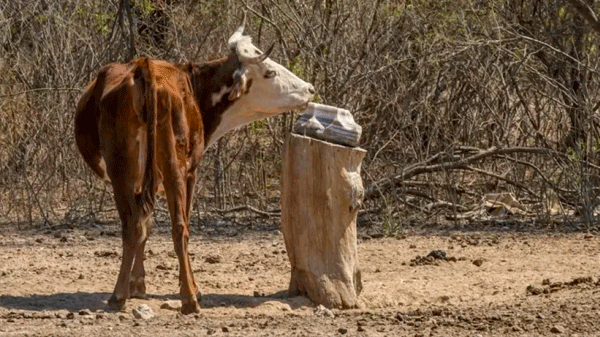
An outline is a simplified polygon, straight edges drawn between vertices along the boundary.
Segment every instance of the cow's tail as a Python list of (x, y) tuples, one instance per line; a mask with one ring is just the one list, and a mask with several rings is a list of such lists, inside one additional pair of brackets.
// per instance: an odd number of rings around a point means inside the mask
[[(138, 200), (138, 206), (142, 213), (143, 223), (150, 217), (155, 204), (156, 180), (155, 174), (156, 172), (156, 147), (157, 93), (155, 76), (147, 58), (145, 58), (138, 68), (139, 74), (142, 80), (144, 92), (144, 107), (141, 113), (141, 116), (147, 127), (147, 146), (145, 166), (141, 193)], [(148, 229), (145, 223), (143, 224), (144, 232)]]

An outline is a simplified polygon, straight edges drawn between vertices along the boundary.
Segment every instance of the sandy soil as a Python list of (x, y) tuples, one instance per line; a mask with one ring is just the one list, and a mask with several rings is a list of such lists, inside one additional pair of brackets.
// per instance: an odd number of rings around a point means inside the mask
[[(372, 238), (361, 233), (359, 246), (364, 289), (361, 295), (362, 309), (342, 311), (333, 310), (334, 317), (320, 314), (308, 300), (302, 297), (284, 298), (289, 278), (289, 266), (281, 233), (273, 226), (248, 228), (243, 226), (223, 232), (204, 227), (193, 234), (190, 246), (195, 277), (203, 295), (201, 314), (184, 316), (171, 309), (161, 308), (165, 303), (178, 304), (177, 264), (167, 226), (160, 226), (149, 240), (146, 265), (149, 299), (129, 301), (123, 312), (108, 312), (106, 304), (116, 280), (120, 255), (119, 229), (116, 225), (67, 226), (49, 229), (16, 231), (2, 228), (0, 235), (0, 336), (273, 336), (521, 336), (546, 335), (587, 336), (600, 335), (600, 237), (597, 232), (558, 233), (551, 231), (517, 232), (507, 227), (491, 230), (430, 230), (395, 238)], [(147, 303), (156, 316), (146, 320), (134, 318), (132, 309)], [(432, 250), (444, 250), (448, 261), (423, 258)]]

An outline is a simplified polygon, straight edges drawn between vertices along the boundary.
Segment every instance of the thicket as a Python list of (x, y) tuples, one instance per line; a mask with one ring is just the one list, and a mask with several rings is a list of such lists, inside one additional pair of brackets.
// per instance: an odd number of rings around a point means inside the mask
[[(381, 225), (386, 234), (393, 234), (408, 223), (475, 220), (498, 216), (515, 216), (546, 220), (560, 215), (593, 224), (597, 204), (600, 140), (598, 133), (600, 34), (596, 29), (598, 5), (588, 0), (419, 0), (409, 1), (322, 0), (300, 1), (252, 0), (233, 1), (149, 0), (16, 1), (0, 0), (0, 224), (94, 221), (116, 218), (111, 193), (86, 167), (75, 148), (73, 136), (73, 116), (77, 100), (100, 66), (114, 61), (125, 62), (142, 54), (175, 62), (208, 60), (227, 54), (226, 41), (247, 11), (246, 31), (260, 48), (278, 42), (272, 57), (315, 86), (319, 102), (347, 108), (363, 128), (361, 146), (368, 151), (362, 169), (366, 193), (361, 219)], [(220, 216), (236, 209), (255, 209), (265, 216), (278, 214), (282, 143), (297, 117), (296, 113), (254, 123), (224, 137), (206, 153), (200, 170), (194, 217)]]

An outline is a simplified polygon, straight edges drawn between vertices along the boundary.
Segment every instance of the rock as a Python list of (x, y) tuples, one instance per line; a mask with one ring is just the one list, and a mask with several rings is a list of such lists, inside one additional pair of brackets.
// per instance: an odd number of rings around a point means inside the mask
[(92, 313), (90, 309), (83, 309), (79, 311), (79, 315), (84, 316), (91, 315)]
[(133, 309), (132, 312), (134, 316), (135, 317), (139, 319), (148, 320), (155, 316), (154, 315), (153, 311), (151, 310), (149, 306), (145, 304), (142, 304), (136, 308)]
[(528, 285), (526, 289), (526, 292), (531, 294), (534, 295), (538, 295), (543, 293), (543, 289), (536, 287), (532, 285)]
[(484, 260), (480, 258), (479, 258), (475, 260), (474, 259), (473, 264), (478, 267), (479, 267), (483, 264)]
[(314, 312), (316, 316), (321, 317), (327, 317), (334, 318), (335, 316), (331, 310), (322, 305), (318, 305), (315, 309), (316, 310)]
[(212, 335), (216, 333), (216, 330), (212, 328), (208, 328), (206, 332), (207, 335)]
[(70, 312), (66, 314), (66, 318), (69, 319), (73, 319), (74, 317), (74, 313), (72, 312)]
[(553, 333), (560, 334), (564, 333), (565, 332), (565, 328), (561, 325), (560, 325), (556, 324), (558, 325), (553, 326), (550, 331)]
[(294, 125), (293, 132), (299, 134), (333, 143), (354, 147), (358, 146), (362, 130), (361, 126), (355, 123), (353, 116), (348, 110), (322, 104), (314, 103), (309, 103), (307, 108)]
[(171, 301), (167, 301), (161, 304), (160, 308), (163, 309), (169, 310), (178, 311), (180, 310), (182, 306), (181, 301), (175, 300), (169, 300)]
[(221, 256), (217, 255), (210, 255), (205, 257), (205, 261), (210, 264), (213, 264), (220, 263), (222, 259)]
[(339, 333), (342, 334), (346, 334), (348, 331), (346, 328), (342, 327), (341, 326), (338, 330)]
[(222, 332), (226, 332), (225, 333), (229, 332), (229, 328), (227, 326), (223, 326), (222, 328)]
[(446, 252), (442, 250), (432, 250), (427, 256), (427, 257), (431, 257), (435, 259), (446, 260)]

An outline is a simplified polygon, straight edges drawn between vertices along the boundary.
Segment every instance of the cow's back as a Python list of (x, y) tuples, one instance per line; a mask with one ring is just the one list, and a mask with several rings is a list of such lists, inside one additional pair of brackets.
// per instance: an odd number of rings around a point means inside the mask
[[(128, 151), (136, 151), (141, 160), (147, 151), (146, 147), (131, 148), (133, 141), (145, 139), (147, 132), (144, 115), (144, 91), (148, 86), (143, 71), (152, 73), (152, 84), (156, 88), (158, 104), (155, 117), (162, 130), (167, 122), (182, 150), (181, 155), (194, 157), (188, 159), (190, 163), (197, 163), (203, 150), (203, 129), (201, 116), (195, 100), (187, 74), (170, 62), (141, 58), (126, 64), (113, 63), (102, 68), (96, 77), (86, 89), (78, 104), (75, 117), (75, 135), (77, 145), (85, 161), (96, 174), (107, 182), (111, 183), (105, 162), (115, 158), (103, 158), (107, 151), (117, 154)], [(130, 163), (129, 171), (136, 171), (131, 178), (139, 185), (141, 178), (139, 173), (144, 171), (140, 161)]]

